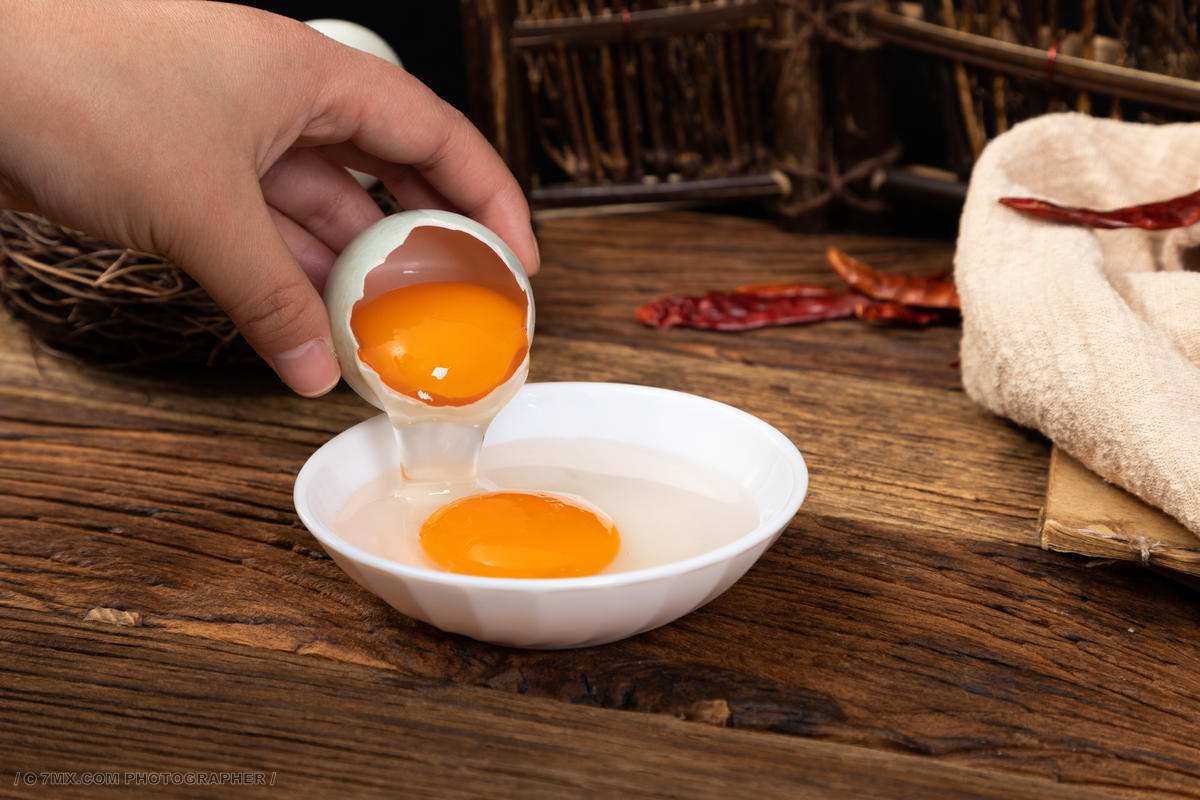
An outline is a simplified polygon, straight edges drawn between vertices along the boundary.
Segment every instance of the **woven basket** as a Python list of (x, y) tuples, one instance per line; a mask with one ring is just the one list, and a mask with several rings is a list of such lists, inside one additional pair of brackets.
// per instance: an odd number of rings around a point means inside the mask
[(57, 225), (33, 215), (0, 210), (0, 299), (13, 315), (25, 321), (40, 343), (48, 349), (107, 366), (137, 366), (162, 363), (185, 366), (251, 363), (255, 357), (230, 320), (190, 276), (160, 256), (128, 249)]
[(1132, 2), (1128, 0), (1012, 0), (926, 0), (922, 2), (881, 3), (863, 18), (864, 28), (873, 36), (924, 58), (907, 79), (923, 81), (923, 91), (938, 103), (927, 116), (944, 121), (943, 165), (964, 180), (986, 142), (1019, 121), (1051, 111), (1073, 110), (1100, 116), (1146, 121), (1192, 120), (1200, 109), (1200, 9), (1194, 1)]
[(826, 122), (839, 99), (825, 74), (828, 43), (853, 48), (871, 44), (856, 32), (855, 14), (874, 3), (827, 0), (644, 0), (640, 2), (541, 0), (461, 0), (474, 118), (521, 179), (535, 208), (681, 200), (767, 198), (787, 216), (796, 217), (818, 211), (872, 169), (896, 156), (879, 142), (857, 153), (855, 162), (840, 166), (837, 126)]

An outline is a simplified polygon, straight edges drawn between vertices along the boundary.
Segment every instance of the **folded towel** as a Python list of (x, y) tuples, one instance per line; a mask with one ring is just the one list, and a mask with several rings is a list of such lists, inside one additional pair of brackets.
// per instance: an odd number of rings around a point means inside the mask
[(1128, 229), (1101, 231), (1040, 220), (997, 203), (1002, 196), (1036, 197), (1067, 205), (1112, 208), (1161, 200), (1200, 189), (1200, 124), (1151, 125), (1099, 119), (1077, 114), (1053, 114), (1027, 121), (995, 139), (983, 152), (974, 169), (961, 222), (954, 270), (963, 310), (962, 375), (967, 394), (983, 407), (1041, 432), (1096, 473), (1158, 507), (1200, 536), (1200, 273), (1187, 270), (1200, 264), (1200, 226), (1157, 232)]

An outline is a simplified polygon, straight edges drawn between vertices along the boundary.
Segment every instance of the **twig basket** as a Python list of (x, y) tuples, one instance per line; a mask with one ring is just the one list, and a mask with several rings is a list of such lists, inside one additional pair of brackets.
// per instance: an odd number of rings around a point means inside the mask
[(192, 278), (161, 256), (128, 249), (60, 226), (33, 215), (0, 210), (0, 299), (13, 315), (25, 321), (42, 345), (50, 349), (108, 366), (140, 366), (162, 363), (180, 367), (250, 363), (256, 358), (227, 316)]
[[(856, 44), (853, 15), (874, 3), (821, 0), (646, 0), (628, 3), (594, 0), (461, 0), (474, 117), (521, 179), (535, 208), (653, 201), (764, 198), (792, 218), (818, 211), (853, 181), (838, 170), (826, 109), (821, 42), (833, 39)], [(888, 161), (895, 155), (876, 151), (869, 156)], [(878, 164), (859, 167), (860, 176)]]

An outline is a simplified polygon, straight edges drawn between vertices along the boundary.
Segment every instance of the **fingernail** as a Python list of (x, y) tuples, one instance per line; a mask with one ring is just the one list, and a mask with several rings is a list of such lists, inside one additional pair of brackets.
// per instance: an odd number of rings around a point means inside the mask
[(533, 258), (532, 263), (526, 263), (530, 260), (526, 257), (522, 257), (521, 261), (521, 265), (527, 276), (532, 276), (540, 270), (541, 260), (540, 247), (536, 238), (533, 239)]
[(340, 369), (329, 344), (322, 339), (313, 339), (297, 347), (277, 355), (272, 361), (272, 365), (283, 381), (296, 393), (305, 397), (315, 397), (325, 394), (335, 386), (340, 378)]

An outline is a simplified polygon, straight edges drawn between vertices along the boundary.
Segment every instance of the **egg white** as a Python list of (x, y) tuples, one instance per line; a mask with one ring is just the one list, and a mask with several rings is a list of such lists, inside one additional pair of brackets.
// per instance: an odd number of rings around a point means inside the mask
[[(434, 280), (467, 280), (485, 285), (505, 285), (526, 297), (526, 338), (531, 346), (534, 327), (534, 305), (529, 281), (518, 259), (501, 239), (484, 226), (464, 216), (438, 210), (412, 210), (388, 216), (363, 231), (339, 255), (328, 278), (324, 295), (331, 325), (334, 348), (340, 362), (344, 379), (361, 397), (387, 414), (396, 432), (402, 462), (420, 480), (463, 480), (474, 476), (474, 466), (487, 425), (524, 384), (529, 370), (529, 351), (512, 377), (475, 402), (459, 406), (431, 405), (387, 387), (377, 372), (359, 358), (357, 341), (349, 324), (354, 305), (365, 297), (369, 274), (387, 263), (389, 289)], [(446, 247), (424, 246), (408, 264), (403, 246), (416, 229), (428, 226), (455, 232), (455, 236), (445, 237)], [(453, 243), (460, 234), (480, 241), (495, 258), (466, 258)]]

